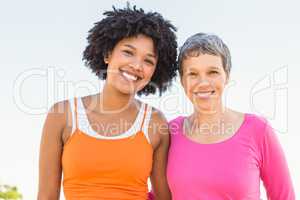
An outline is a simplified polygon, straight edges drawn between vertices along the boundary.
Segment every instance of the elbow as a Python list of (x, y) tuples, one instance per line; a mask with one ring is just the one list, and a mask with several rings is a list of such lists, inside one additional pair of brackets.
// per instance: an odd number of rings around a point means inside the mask
[(59, 200), (59, 195), (55, 193), (49, 193), (43, 192), (39, 192), (37, 196), (37, 200)]
[(148, 196), (148, 200), (170, 200), (172, 199), (170, 194), (154, 194), (151, 192)]

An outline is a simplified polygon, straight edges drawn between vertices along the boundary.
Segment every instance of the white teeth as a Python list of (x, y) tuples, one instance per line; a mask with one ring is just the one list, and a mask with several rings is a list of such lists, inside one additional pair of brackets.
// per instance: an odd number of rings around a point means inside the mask
[(132, 75), (125, 72), (122, 72), (122, 75), (126, 78), (130, 80), (135, 81), (137, 80), (137, 76)]
[(210, 95), (214, 93), (212, 92), (198, 92), (194, 94), (197, 94), (195, 95), (202, 98), (206, 98), (210, 96)]

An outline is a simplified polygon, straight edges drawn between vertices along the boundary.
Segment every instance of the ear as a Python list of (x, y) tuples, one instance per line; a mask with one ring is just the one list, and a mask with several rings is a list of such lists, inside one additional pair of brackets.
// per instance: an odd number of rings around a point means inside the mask
[(225, 84), (226, 85), (230, 82), (230, 78), (229, 74), (226, 73), (226, 77)]
[(104, 56), (104, 62), (105, 64), (109, 64), (111, 57), (111, 52), (110, 52), (105, 55)]
[(179, 73), (180, 82), (182, 86), (184, 85), (183, 78), (183, 74), (181, 73)]
[(108, 58), (106, 57), (104, 57), (104, 63), (107, 64), (108, 64)]

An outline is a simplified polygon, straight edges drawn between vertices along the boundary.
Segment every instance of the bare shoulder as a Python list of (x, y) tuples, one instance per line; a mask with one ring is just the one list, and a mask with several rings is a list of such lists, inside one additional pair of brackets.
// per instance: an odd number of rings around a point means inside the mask
[(72, 115), (70, 109), (69, 101), (68, 100), (64, 100), (56, 103), (52, 105), (47, 114), (43, 129), (43, 137), (54, 137), (58, 139), (62, 139), (62, 141), (67, 137), (66, 133), (70, 130), (72, 129)]
[(52, 106), (49, 110), (47, 116), (48, 119), (52, 121), (50, 122), (55, 122), (55, 124), (59, 124), (61, 126), (67, 125), (66, 124), (67, 121), (66, 121), (68, 113), (70, 109), (69, 108), (69, 101), (67, 100), (63, 100), (65, 101), (61, 101), (54, 104)]
[(68, 107), (69, 106), (68, 101), (63, 101), (54, 104), (49, 110), (44, 124), (40, 146), (39, 167), (39, 184), (38, 199), (43, 199), (45, 196), (48, 199), (58, 199), (59, 195), (59, 190), (61, 182), (61, 170), (62, 172), (61, 163), (61, 158), (63, 150), (63, 145), (62, 134), (65, 128), (66, 124), (67, 115)]
[(166, 125), (166, 127), (168, 123), (166, 118), (162, 112), (156, 108), (152, 107), (152, 116), (151, 116), (152, 118), (151, 123), (157, 123), (159, 125)]
[(155, 150), (159, 144), (163, 141), (168, 142), (169, 140), (169, 134), (168, 123), (166, 118), (163, 113), (159, 110), (153, 107), (152, 108), (152, 114), (151, 119), (149, 125), (149, 136), (152, 146), (153, 146)]

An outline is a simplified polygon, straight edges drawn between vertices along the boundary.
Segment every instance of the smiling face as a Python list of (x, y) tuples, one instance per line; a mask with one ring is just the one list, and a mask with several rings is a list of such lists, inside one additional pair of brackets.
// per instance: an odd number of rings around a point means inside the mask
[(149, 83), (154, 72), (156, 67), (157, 61), (157, 56), (155, 53), (155, 49), (153, 41), (151, 38), (141, 34), (134, 37), (125, 38), (118, 42), (112, 51), (104, 61), (108, 64), (106, 83), (112, 86), (119, 91), (124, 94), (133, 94), (142, 89)]
[(222, 60), (220, 56), (211, 55), (207, 54), (200, 54), (197, 56), (190, 56), (184, 59), (181, 66), (182, 68), (181, 82), (186, 94), (193, 104), (195, 109), (199, 112), (206, 112), (213, 113), (221, 108), (222, 104), (222, 95), (223, 91), (228, 79), (227, 75), (223, 67)]

